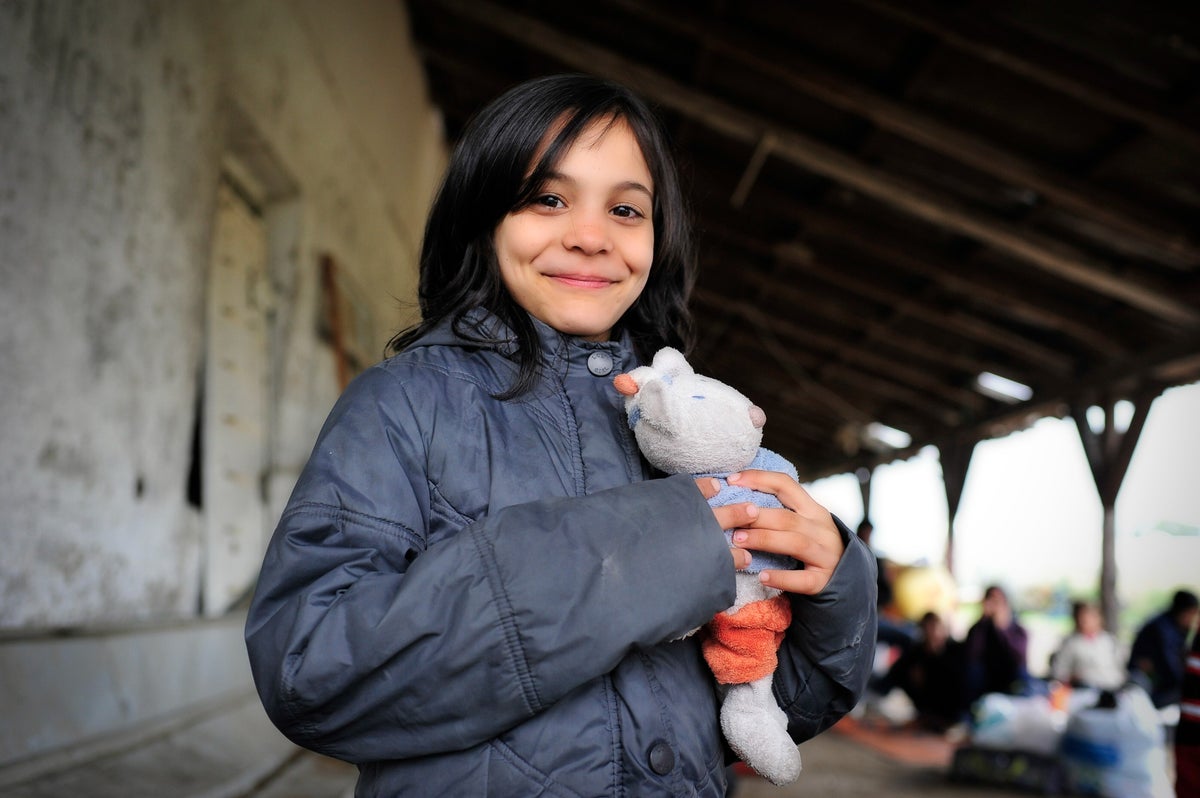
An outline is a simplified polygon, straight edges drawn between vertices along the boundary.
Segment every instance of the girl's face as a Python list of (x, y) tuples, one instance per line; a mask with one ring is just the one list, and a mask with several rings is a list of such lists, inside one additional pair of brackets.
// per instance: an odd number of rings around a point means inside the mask
[(584, 130), (557, 165), (531, 204), (507, 215), (496, 228), (494, 242), (502, 280), (516, 303), (536, 318), (559, 331), (593, 341), (608, 340), (614, 324), (634, 304), (647, 282), (653, 256), (654, 234), (652, 215), (654, 186), (639, 145), (626, 123), (619, 121), (608, 127), (608, 120), (600, 120)]

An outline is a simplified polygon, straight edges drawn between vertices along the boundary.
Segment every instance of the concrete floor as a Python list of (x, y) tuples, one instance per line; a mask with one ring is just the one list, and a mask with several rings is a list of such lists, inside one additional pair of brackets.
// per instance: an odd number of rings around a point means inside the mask
[[(245, 700), (234, 709), (180, 729), (121, 746), (98, 758), (60, 763), (60, 768), (44, 769), (37, 777), (0, 779), (0, 794), (10, 798), (58, 798), (67, 794), (95, 798), (305, 798), (351, 798), (356, 772), (352, 766), (292, 747), (270, 725), (256, 700)], [(843, 724), (800, 746), (804, 769), (796, 783), (780, 789), (755, 776), (738, 776), (731, 798), (812, 798), (1027, 798), (1031, 793), (989, 786), (952, 783), (948, 776), (953, 747), (939, 738)]]
[[(947, 768), (937, 765), (898, 761), (851, 737), (836, 731), (830, 731), (802, 745), (803, 772), (797, 782), (786, 787), (777, 787), (757, 777), (738, 776), (732, 798), (855, 798), (1029, 798), (1029, 792), (1017, 792), (990, 786), (961, 785), (950, 782)], [(257, 798), (281, 798), (298, 793), (288, 792), (316, 773), (322, 774), (323, 796), (347, 798), (351, 795), (354, 771), (348, 766), (305, 753), (288, 772), (280, 774), (279, 783), (268, 785), (253, 795)], [(315, 790), (303, 795), (319, 795)]]
[(823, 798), (975, 798), (1029, 798), (1030, 792), (1017, 792), (992, 786), (955, 784), (949, 780), (947, 767), (926, 762), (901, 761), (888, 756), (858, 740), (833, 729), (800, 746), (803, 769), (798, 781), (786, 787), (777, 787), (759, 778), (740, 776), (732, 798), (782, 798), (819, 796)]
[[(795, 784), (780, 789), (757, 777), (739, 776), (731, 798), (813, 798), (961, 798), (1029, 798), (1030, 794), (994, 787), (950, 783), (947, 767), (930, 762), (931, 758), (912, 746), (903, 760), (898, 760), (855, 738), (839, 731), (830, 731), (802, 745), (803, 772)], [(254, 795), (258, 798), (281, 798), (299, 793), (288, 792), (315, 773), (322, 773), (323, 794), (314, 790), (302, 794), (346, 798), (351, 794), (354, 772), (349, 766), (304, 753), (286, 772), (280, 774), (279, 783), (268, 785)]]

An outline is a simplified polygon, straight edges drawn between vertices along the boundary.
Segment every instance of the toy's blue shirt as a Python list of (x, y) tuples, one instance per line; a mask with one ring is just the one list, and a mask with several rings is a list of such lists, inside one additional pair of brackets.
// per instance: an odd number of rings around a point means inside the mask
[[(764, 508), (782, 508), (782, 504), (774, 495), (735, 485), (729, 485), (725, 478), (731, 472), (699, 474), (695, 476), (709, 476), (717, 478), (721, 485), (720, 493), (708, 500), (711, 507), (716, 507), (745, 502), (750, 502)], [(751, 565), (742, 570), (748, 573), (757, 573), (763, 570), (791, 570), (802, 566), (793, 557), (767, 552), (753, 551)], [(769, 449), (761, 448), (747, 468), (782, 472), (798, 480), (796, 468), (787, 460)], [(732, 544), (732, 530), (725, 530), (726, 539)]]

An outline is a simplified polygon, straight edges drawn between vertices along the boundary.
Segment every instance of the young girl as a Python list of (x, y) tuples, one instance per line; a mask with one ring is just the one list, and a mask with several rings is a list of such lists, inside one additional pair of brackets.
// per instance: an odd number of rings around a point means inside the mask
[[(651, 479), (624, 418), (613, 376), (638, 366), (664, 344), (687, 350), (690, 319), (685, 303), (693, 277), (692, 242), (676, 173), (657, 122), (643, 103), (621, 86), (584, 76), (555, 76), (517, 86), (482, 111), (461, 138), (428, 221), (421, 259), (421, 323), (392, 341), (398, 354), (360, 375), (334, 407), (269, 545), (245, 632), (258, 691), (272, 720), (297, 744), (360, 765), (357, 796), (724, 796), (726, 755), (718, 723), (718, 695), (695, 636), (679, 639), (733, 603), (735, 569), (749, 563), (749, 548), (791, 555), (805, 564), (802, 570), (764, 572), (764, 580), (792, 595), (794, 621), (781, 647), (774, 689), (797, 742), (814, 736), (854, 706), (870, 672), (875, 632), (874, 559), (853, 535), (784, 474), (746, 471), (739, 482), (777, 495), (785, 509), (707, 506), (716, 485), (685, 476)], [(732, 551), (721, 532), (739, 529)]]

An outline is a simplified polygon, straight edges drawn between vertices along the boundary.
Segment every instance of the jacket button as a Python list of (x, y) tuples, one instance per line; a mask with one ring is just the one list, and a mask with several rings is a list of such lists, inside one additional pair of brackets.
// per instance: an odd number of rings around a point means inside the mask
[(589, 371), (594, 375), (598, 377), (604, 377), (611, 373), (613, 369), (613, 359), (609, 353), (601, 351), (591, 353), (588, 359), (587, 364)]
[(675, 763), (675, 756), (670, 746), (665, 741), (658, 741), (651, 746), (648, 753), (648, 758), (651, 769), (658, 775), (665, 775), (671, 772)]

